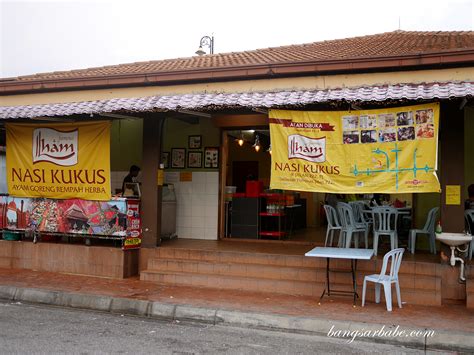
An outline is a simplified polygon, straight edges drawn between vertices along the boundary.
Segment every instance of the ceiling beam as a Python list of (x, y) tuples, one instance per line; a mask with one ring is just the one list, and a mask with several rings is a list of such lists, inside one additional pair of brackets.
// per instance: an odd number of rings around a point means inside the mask
[(212, 120), (213, 124), (217, 127), (225, 128), (240, 127), (267, 127), (269, 123), (268, 120), (268, 116), (263, 114), (221, 114), (217, 115), (213, 115)]

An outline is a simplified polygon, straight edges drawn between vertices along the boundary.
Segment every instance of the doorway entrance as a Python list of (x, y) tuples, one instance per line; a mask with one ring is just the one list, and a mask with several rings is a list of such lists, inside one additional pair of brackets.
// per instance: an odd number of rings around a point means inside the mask
[(259, 165), (258, 161), (232, 161), (232, 184), (237, 187), (236, 192), (244, 193), (246, 188), (246, 181), (251, 180), (258, 180), (259, 176)]
[[(252, 130), (229, 130), (223, 131), (224, 153), (224, 171), (222, 171), (223, 185), (228, 187), (228, 191), (236, 191), (234, 195), (226, 194), (224, 204), (222, 225), (226, 228), (219, 234), (227, 238), (250, 239), (257, 239), (267, 241), (298, 242), (315, 242), (324, 241), (324, 231), (321, 227), (318, 214), (320, 201), (324, 201), (324, 194), (320, 194), (311, 192), (274, 190), (270, 190), (271, 156), (270, 133), (268, 128), (259, 127)], [(247, 181), (252, 181), (251, 188), (247, 191)], [(259, 146), (256, 150), (257, 142)]]

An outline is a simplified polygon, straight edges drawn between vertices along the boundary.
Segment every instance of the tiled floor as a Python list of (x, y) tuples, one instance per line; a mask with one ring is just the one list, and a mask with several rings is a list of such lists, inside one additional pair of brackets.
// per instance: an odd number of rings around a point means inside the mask
[(0, 269), (0, 284), (21, 287), (38, 288), (71, 292), (149, 300), (177, 304), (186, 304), (195, 306), (239, 310), (249, 312), (256, 312), (308, 317), (317, 317), (330, 319), (373, 323), (435, 329), (455, 330), (467, 332), (474, 332), (474, 311), (462, 306), (453, 305), (437, 307), (419, 306), (405, 304), (402, 309), (395, 307), (391, 313), (386, 312), (384, 303), (379, 304), (369, 303), (363, 308), (359, 306), (353, 308), (350, 298), (325, 298), (319, 307), (315, 298), (311, 297), (280, 295), (239, 291), (164, 285), (141, 281), (136, 278), (117, 280), (82, 276), (14, 269)]
[(245, 241), (237, 239), (225, 239), (221, 241), (197, 240), (176, 238), (172, 240), (163, 242), (160, 247), (168, 248), (200, 249), (207, 250), (225, 251), (248, 252), (291, 255), (302, 255), (307, 251), (313, 248), (317, 244), (307, 243), (301, 243), (299, 244), (276, 241)]
[[(271, 240), (267, 239), (249, 240), (226, 238), (221, 241), (237, 242), (243, 244), (237, 248), (244, 248), (237, 251), (250, 251), (253, 247), (255, 252), (268, 252), (265, 250), (274, 250), (274, 253), (280, 253), (279, 250), (284, 254), (297, 254), (301, 255), (302, 250), (309, 251), (308, 246), (312, 247), (319, 246), (324, 246), (326, 230), (325, 226), (319, 227), (310, 227), (297, 230), (290, 236), (283, 240)], [(437, 262), (441, 261), (439, 255), (433, 255), (429, 254), (428, 250), (421, 250), (417, 249), (414, 256), (407, 251), (404, 255), (404, 259), (414, 261)], [(379, 249), (378, 254), (383, 255), (390, 250), (390, 243), (389, 238), (385, 237), (379, 241)], [(399, 247), (403, 247), (407, 249), (407, 236), (399, 236)], [(213, 248), (211, 244), (196, 244), (196, 248)], [(246, 242), (253, 246), (256, 243), (266, 245), (255, 247), (245, 246)], [(275, 245), (282, 244), (282, 247), (270, 247), (266, 244)], [(372, 237), (369, 233), (369, 245), (372, 246)], [(221, 246), (218, 248), (227, 248), (224, 250), (230, 250), (231, 247), (225, 246)], [(167, 246), (169, 242), (164, 242), (163, 246)], [(335, 237), (334, 244), (336, 243), (338, 237)], [(183, 244), (178, 244), (180, 248)], [(363, 247), (363, 242), (360, 246)], [(218, 241), (214, 241), (216, 244)]]
[[(199, 240), (183, 239), (178, 238), (161, 243), (161, 247), (210, 250), (248, 252), (257, 253), (292, 255), (303, 255), (308, 251), (317, 246), (323, 246), (323, 243), (310, 243), (306, 242), (296, 243), (289, 243), (285, 241), (262, 241), (258, 240), (252, 241), (246, 241), (228, 238), (220, 241)], [(406, 251), (403, 257), (404, 261), (427, 262), (440, 263), (440, 256), (421, 251), (417, 251), (414, 255)], [(378, 259), (383, 259), (383, 252), (379, 252)]]
[[(286, 235), (283, 239), (284, 241), (295, 242), (300, 242), (315, 243), (324, 244), (326, 235), (326, 228), (328, 228), (325, 225), (321, 226), (308, 226), (305, 228), (297, 229)], [(408, 237), (407, 232), (402, 232), (399, 236), (399, 244), (402, 246), (406, 246), (408, 241)], [(388, 237), (383, 237), (380, 242), (384, 245), (386, 245), (388, 250), (389, 242)], [(370, 231), (369, 238), (369, 244), (372, 245), (372, 231)], [(335, 233), (334, 240), (334, 244), (338, 239), (340, 234)], [(260, 241), (261, 240), (272, 240), (272, 237), (261, 237)], [(428, 244), (426, 243), (425, 248), (428, 249)], [(424, 241), (420, 242), (423, 243)]]

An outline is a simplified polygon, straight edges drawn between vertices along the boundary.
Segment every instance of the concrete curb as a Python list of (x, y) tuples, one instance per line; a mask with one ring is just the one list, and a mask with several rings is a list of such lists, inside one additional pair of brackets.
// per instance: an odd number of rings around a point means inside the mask
[[(358, 340), (396, 345), (428, 350), (444, 350), (466, 352), (474, 352), (474, 337), (472, 333), (441, 331), (435, 330), (434, 337), (406, 337), (402, 336), (374, 337), (361, 336), (367, 331), (377, 331), (383, 328), (385, 332), (396, 330), (397, 326), (358, 322), (348, 322), (319, 318), (300, 317), (271, 314), (251, 313), (239, 311), (214, 309), (142, 300), (85, 294), (81, 294), (41, 289), (27, 288), (0, 285), (0, 299), (6, 300), (92, 310), (146, 317), (165, 320), (195, 321), (214, 324), (304, 333), (327, 336), (332, 328), (332, 337), (337, 337), (334, 332), (338, 330), (352, 332), (348, 337), (340, 341), (348, 341), (355, 331), (362, 335), (355, 337)], [(407, 332), (411, 330), (403, 326), (403, 330)], [(425, 330), (419, 328), (413, 330)]]

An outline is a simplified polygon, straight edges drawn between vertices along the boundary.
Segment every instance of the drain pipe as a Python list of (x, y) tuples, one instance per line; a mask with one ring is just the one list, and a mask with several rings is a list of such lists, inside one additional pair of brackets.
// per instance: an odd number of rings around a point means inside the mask
[(459, 261), (461, 265), (460, 266), (460, 271), (459, 282), (464, 284), (466, 280), (464, 274), (464, 269), (465, 263), (463, 259), (455, 256), (455, 250), (457, 249), (459, 253), (464, 253), (468, 250), (469, 246), (468, 244), (464, 250), (463, 250), (458, 247), (452, 246), (450, 247), (452, 252), (451, 253), (450, 263), (454, 268), (456, 261)]

